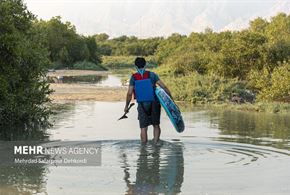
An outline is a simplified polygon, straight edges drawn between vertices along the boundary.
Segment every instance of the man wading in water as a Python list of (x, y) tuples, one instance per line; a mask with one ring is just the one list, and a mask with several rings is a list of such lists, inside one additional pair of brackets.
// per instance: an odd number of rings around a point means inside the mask
[(160, 103), (156, 97), (155, 92), (156, 84), (163, 88), (171, 98), (171, 93), (163, 82), (161, 81), (156, 73), (148, 71), (145, 71), (146, 62), (144, 58), (138, 56), (135, 60), (135, 64), (137, 72), (132, 75), (130, 79), (129, 86), (126, 99), (126, 104), (124, 110), (125, 113), (128, 113), (128, 107), (132, 98), (133, 93), (138, 103), (137, 111), (138, 109), (138, 115), (139, 125), (141, 129), (141, 141), (146, 144), (147, 140), (147, 131), (149, 125), (153, 125), (154, 131), (154, 142), (157, 142), (159, 139), (161, 131), (160, 126), (160, 118), (161, 108)]

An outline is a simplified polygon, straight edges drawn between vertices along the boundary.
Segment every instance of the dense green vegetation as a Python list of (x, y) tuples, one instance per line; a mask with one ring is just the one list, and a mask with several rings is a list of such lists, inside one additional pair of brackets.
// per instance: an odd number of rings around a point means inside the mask
[[(42, 36), (33, 28), (33, 21), (35, 18), (26, 8), (20, 0), (2, 0), (0, 3), (0, 38), (1, 42), (0, 47), (0, 54), (1, 58), (0, 63), (0, 131), (1, 137), (11, 137), (17, 136), (14, 130), (17, 131), (14, 126), (26, 131), (31, 131), (36, 128), (40, 128), (48, 125), (47, 119), (50, 112), (45, 103), (49, 102), (48, 96), (50, 92), (49, 88), (44, 79), (46, 68), (49, 64), (48, 53), (43, 44)], [(26, 132), (27, 136), (30, 133)]]
[(97, 50), (97, 47), (94, 36), (82, 36), (76, 33), (76, 29), (71, 23), (67, 22), (63, 23), (58, 15), (57, 17), (54, 17), (48, 21), (38, 20), (34, 20), (34, 27), (36, 30), (42, 37), (44, 45), (49, 51), (49, 58), (51, 63), (50, 68), (58, 68), (56, 69), (67, 68), (73, 69), (76, 67), (84, 67), (84, 69), (89, 69), (98, 70), (103, 68), (99, 66), (100, 60), (100, 55)]
[(88, 61), (81, 61), (77, 62), (74, 64), (73, 65), (71, 68), (73, 69), (80, 70), (92, 70), (101, 71), (108, 70), (108, 69), (100, 64), (96, 64)]
[[(224, 102), (230, 100), (234, 95), (248, 102), (258, 101), (263, 102), (275, 101), (282, 102), (290, 102), (290, 15), (282, 13), (272, 17), (270, 21), (260, 18), (251, 21), (248, 28), (240, 31), (227, 31), (218, 33), (214, 32), (210, 29), (206, 29), (203, 33), (192, 33), (188, 36), (177, 34), (173, 34), (167, 38), (160, 38), (138, 39), (135, 37), (122, 36), (117, 38), (110, 39), (108, 35), (104, 34), (95, 35), (99, 51), (103, 56), (103, 65), (109, 68), (129, 68), (135, 59), (132, 56), (147, 56), (147, 60), (159, 65), (156, 71), (160, 74), (162, 78), (170, 87), (176, 100), (183, 100), (195, 103), (220, 102)], [(148, 48), (149, 43), (153, 45), (152, 48)]]
[(187, 37), (175, 34), (170, 37), (160, 44), (155, 54), (157, 58), (162, 65), (158, 70), (159, 74), (169, 77), (165, 79), (170, 85), (176, 98), (180, 100), (188, 100), (193, 102), (200, 101), (206, 102), (217, 101), (224, 101), (229, 99), (234, 92), (240, 96), (251, 93), (256, 94), (257, 101), (280, 101), (289, 102), (290, 100), (290, 29), (290, 16), (282, 13), (274, 17), (269, 21), (259, 18), (251, 22), (249, 28), (238, 32), (225, 32), (217, 33), (208, 29), (203, 33), (193, 33)]
[(165, 39), (160, 37), (143, 39), (138, 39), (137, 37), (133, 36), (127, 37), (129, 36), (122, 36), (115, 38), (109, 39), (109, 35), (102, 33), (103, 34), (98, 34), (94, 36), (96, 40), (98, 46), (98, 50), (101, 55), (110, 56), (146, 56), (153, 55), (161, 41)]
[(132, 62), (132, 56), (140, 55), (143, 56), (153, 55), (163, 38), (156, 37), (158, 38), (139, 39), (133, 36), (129, 37), (125, 36), (109, 39), (108, 35), (103, 33), (91, 36), (84, 36), (77, 34), (75, 26), (68, 22), (62, 22), (61, 17), (57, 16), (47, 21), (41, 20), (35, 20), (34, 23), (35, 30), (42, 36), (42, 41), (49, 52), (49, 58), (51, 63), (50, 68), (60, 69), (65, 68), (73, 69), (102, 70), (106, 69), (101, 64), (101, 56), (119, 56), (119, 58), (115, 58), (112, 60), (105, 59), (104, 66), (109, 65), (109, 67), (113, 67), (116, 62), (122, 66), (131, 66)]
[[(129, 55), (131, 56), (103, 56), (102, 59), (102, 65), (112, 70), (117, 69), (134, 69), (134, 61), (136, 57), (137, 56), (133, 56)], [(153, 68), (157, 67), (157, 65), (156, 58), (153, 56), (147, 56), (146, 59), (147, 63), (146, 67), (149, 68)]]

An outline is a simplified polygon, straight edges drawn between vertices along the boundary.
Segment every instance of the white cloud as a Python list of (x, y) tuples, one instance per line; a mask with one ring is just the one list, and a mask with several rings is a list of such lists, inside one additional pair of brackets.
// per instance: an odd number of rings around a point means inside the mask
[(206, 27), (210, 27), (217, 31), (229, 29), (236, 30), (246, 27), (249, 21), (258, 16), (265, 17), (269, 17), (274, 15), (278, 12), (283, 12), (290, 13), (290, 1), (288, 0), (228, 0), (171, 0), (139, 0), (135, 1), (131, 0), (25, 0), (29, 9), (35, 14), (42, 18), (47, 20), (56, 15), (60, 15), (64, 21), (69, 21), (75, 25), (78, 32), (84, 34), (92, 34), (105, 32), (112, 36), (129, 35), (135, 35), (140, 37), (157, 36), (166, 36), (176, 32), (183, 34), (188, 34), (193, 31), (203, 31)]

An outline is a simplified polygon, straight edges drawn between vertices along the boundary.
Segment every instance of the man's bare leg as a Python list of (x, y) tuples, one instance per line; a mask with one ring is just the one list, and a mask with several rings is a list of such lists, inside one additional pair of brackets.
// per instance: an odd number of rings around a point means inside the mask
[(160, 136), (161, 132), (160, 126), (158, 125), (153, 125), (154, 131), (154, 141), (155, 143), (159, 141)]
[(142, 143), (146, 143), (148, 139), (147, 136), (147, 131), (148, 127), (144, 128), (141, 128), (141, 135), (140, 133), (141, 141)]

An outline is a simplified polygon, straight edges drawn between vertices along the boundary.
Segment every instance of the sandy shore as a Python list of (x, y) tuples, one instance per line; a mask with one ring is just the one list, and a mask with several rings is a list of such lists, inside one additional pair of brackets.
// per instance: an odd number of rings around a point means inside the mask
[(98, 87), (90, 85), (74, 84), (50, 84), (50, 88), (54, 90), (53, 94), (51, 95), (51, 99), (55, 101), (62, 100), (86, 100), (105, 101), (124, 101), (126, 96), (127, 88), (125, 87)]
[[(81, 84), (75, 83), (77, 84), (55, 83), (51, 83), (50, 88), (55, 91), (51, 94), (51, 98), (53, 101), (72, 100), (80, 100), (78, 101), (84, 100), (107, 101), (124, 101), (126, 96), (127, 87), (104, 87), (98, 86), (91, 84)], [(73, 76), (94, 75), (107, 75), (111, 72), (103, 71), (78, 70), (57, 70), (54, 72), (48, 72), (47, 76), (53, 77), (62, 76)]]

